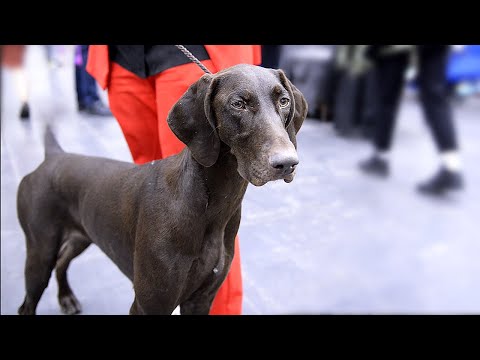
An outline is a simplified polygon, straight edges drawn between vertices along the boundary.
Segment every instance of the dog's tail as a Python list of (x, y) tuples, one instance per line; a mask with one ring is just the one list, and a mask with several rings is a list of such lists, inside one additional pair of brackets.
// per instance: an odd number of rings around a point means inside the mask
[(48, 124), (45, 129), (44, 135), (45, 157), (47, 157), (54, 154), (63, 153), (64, 151), (61, 147), (57, 141), (51, 128)]

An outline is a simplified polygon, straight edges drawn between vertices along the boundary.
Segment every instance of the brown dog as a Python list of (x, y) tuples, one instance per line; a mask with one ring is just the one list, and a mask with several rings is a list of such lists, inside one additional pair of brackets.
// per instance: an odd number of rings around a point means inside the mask
[(26, 236), (27, 254), (25, 270), (26, 290), (25, 300), (18, 310), (19, 314), (34, 314), (39, 300), (49, 281), (52, 270), (56, 268), (59, 302), (64, 313), (73, 314), (80, 311), (80, 305), (69, 286), (66, 273), (70, 262), (92, 243), (96, 244), (134, 284), (135, 298), (130, 309), (130, 314), (171, 314), (179, 304), (181, 314), (208, 314), (214, 296), (228, 273), (234, 250), (234, 240), (240, 224), (242, 200), (249, 182), (257, 186), (276, 180), (292, 181), (298, 160), (296, 149), (296, 135), (307, 115), (307, 105), (303, 96), (281, 71), (250, 65), (237, 65), (212, 75), (206, 74), (190, 87), (170, 111), (167, 121), (174, 133), (187, 147), (180, 153), (162, 160), (140, 165), (108, 159), (67, 153), (62, 150), (48, 128), (45, 137), (45, 160), (35, 171), (23, 178), (19, 186), (17, 199), (18, 217)]

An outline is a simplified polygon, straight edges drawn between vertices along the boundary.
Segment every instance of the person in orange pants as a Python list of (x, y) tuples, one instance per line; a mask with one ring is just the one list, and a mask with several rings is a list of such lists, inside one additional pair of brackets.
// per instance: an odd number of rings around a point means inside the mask
[[(169, 111), (188, 88), (204, 74), (203, 70), (176, 47), (171, 45), (90, 45), (87, 70), (97, 81), (102, 88), (108, 90), (110, 109), (117, 120), (124, 135), (135, 163), (139, 164), (168, 157), (181, 151), (185, 146), (170, 129), (166, 121)], [(240, 63), (261, 65), (261, 47), (257, 45), (186, 45), (185, 47), (212, 73)], [(210, 312), (211, 315), (241, 315), (243, 292), (238, 234), (235, 241), (235, 252), (229, 273), (214, 299)]]

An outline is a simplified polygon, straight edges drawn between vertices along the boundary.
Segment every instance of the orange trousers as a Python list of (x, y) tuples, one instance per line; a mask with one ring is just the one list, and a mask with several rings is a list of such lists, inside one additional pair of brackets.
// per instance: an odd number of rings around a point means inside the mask
[[(146, 79), (141, 78), (115, 63), (111, 63), (109, 84), (108, 88), (109, 104), (112, 112), (119, 124), (124, 135), (135, 163), (140, 164), (154, 160), (161, 159), (180, 152), (185, 146), (174, 134), (170, 129), (166, 121), (168, 113), (175, 103), (191, 85), (201, 77), (204, 73), (195, 63), (189, 63), (168, 69)], [(235, 252), (229, 273), (214, 299), (210, 312), (211, 315), (239, 315), (242, 311), (242, 301), (243, 293), (238, 234), (235, 240)], [(217, 72), (211, 60), (206, 60), (201, 62), (213, 73)]]

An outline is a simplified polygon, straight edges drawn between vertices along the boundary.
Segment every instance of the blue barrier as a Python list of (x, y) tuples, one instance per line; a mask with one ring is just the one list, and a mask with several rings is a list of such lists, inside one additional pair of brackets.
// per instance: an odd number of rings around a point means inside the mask
[(452, 52), (449, 61), (447, 68), (447, 78), (450, 83), (456, 83), (464, 81), (476, 81), (480, 80), (480, 45), (466, 45), (462, 51), (458, 52)]

